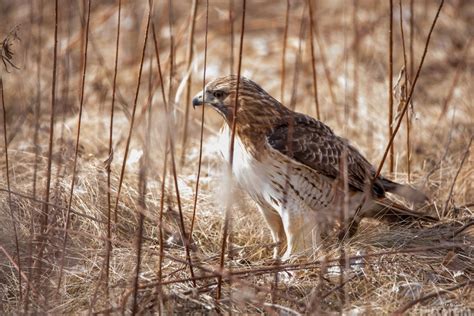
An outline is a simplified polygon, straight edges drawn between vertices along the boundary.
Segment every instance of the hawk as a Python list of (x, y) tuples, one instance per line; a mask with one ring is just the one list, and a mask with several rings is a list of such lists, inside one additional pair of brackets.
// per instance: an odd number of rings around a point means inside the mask
[(275, 257), (283, 255), (282, 260), (295, 256), (314, 254), (320, 243), (321, 234), (334, 223), (343, 208), (352, 226), (348, 227), (350, 234), (354, 233), (361, 218), (380, 216), (394, 221), (410, 219), (435, 220), (431, 217), (416, 213), (388, 199), (385, 194), (391, 192), (412, 200), (422, 200), (427, 199), (422, 193), (408, 186), (394, 182), (382, 176), (375, 177), (375, 169), (356, 148), (349, 144), (347, 140), (336, 135), (327, 125), (309, 116), (290, 110), (270, 95), (256, 83), (244, 77), (239, 79), (239, 90), (237, 95), (238, 76), (233, 75), (218, 78), (207, 84), (204, 91), (197, 94), (192, 101), (194, 107), (204, 105), (210, 106), (222, 116), (225, 122), (221, 132), (220, 150), (225, 159), (229, 160), (230, 153), (229, 147), (234, 116), (235, 99), (238, 94), (238, 101), (234, 144), (232, 172), (238, 183), (256, 203), (269, 226), (274, 242), (278, 245), (273, 253)]

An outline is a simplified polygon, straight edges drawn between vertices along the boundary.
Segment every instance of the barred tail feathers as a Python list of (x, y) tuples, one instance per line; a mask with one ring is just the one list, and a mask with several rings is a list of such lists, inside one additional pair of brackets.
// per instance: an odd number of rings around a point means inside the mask
[(416, 204), (421, 203), (428, 202), (429, 198), (422, 192), (408, 185), (400, 184), (385, 178), (380, 178), (380, 181), (385, 191), (395, 194), (404, 198), (408, 201)]
[(387, 198), (384, 198), (375, 200), (371, 208), (363, 213), (368, 217), (378, 218), (392, 223), (408, 223), (420, 220), (428, 222), (437, 222), (439, 219), (432, 216), (417, 212), (407, 208)]

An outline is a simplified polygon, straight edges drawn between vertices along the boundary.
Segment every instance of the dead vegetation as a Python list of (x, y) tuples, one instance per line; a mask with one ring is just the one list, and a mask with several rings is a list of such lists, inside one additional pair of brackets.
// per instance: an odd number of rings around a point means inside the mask
[[(393, 1), (393, 131), (398, 120), (402, 121), (383, 171), (397, 181), (410, 183), (428, 193), (432, 202), (421, 210), (440, 217), (440, 222), (432, 225), (390, 226), (374, 221), (364, 221), (355, 237), (340, 244), (335, 236), (328, 237), (319, 256), (302, 261), (277, 263), (271, 260), (272, 248), (270, 234), (255, 206), (227, 177), (214, 144), (222, 120), (209, 110), (205, 115), (201, 170), (192, 238), (188, 238), (193, 215), (200, 150), (201, 111), (191, 111), (189, 96), (202, 89), (206, 31), (206, 0), (198, 0), (195, 12), (191, 1), (155, 1), (149, 24), (147, 1), (121, 1), (120, 42), (116, 43), (119, 1), (92, 1), (89, 19), (87, 1), (42, 1), (4, 1), (0, 2), (0, 36), (6, 38), (1, 49), (2, 110), (0, 177), (0, 310), (5, 313), (232, 313), (324, 314), (334, 312), (365, 314), (409, 313), (420, 314), (472, 312), (474, 172), (472, 145), (474, 108), (472, 90), (473, 63), (471, 50), (474, 7), (470, 1), (452, 0), (444, 3), (429, 44), (426, 39), (440, 2), (401, 0), (404, 42), (400, 33), (400, 1)], [(247, 1), (243, 54), (239, 55), (243, 1), (218, 0), (209, 2), (206, 79), (236, 71), (240, 57), (243, 72), (280, 100), (284, 68), (283, 103), (321, 119), (350, 140), (377, 166), (388, 146), (389, 87), (389, 3), (380, 1), (312, 1), (310, 11), (307, 1)], [(231, 198), (229, 235), (223, 271), (219, 271), (225, 204)], [(426, 46), (428, 50), (405, 117), (401, 115)], [(218, 275), (223, 281), (221, 298), (217, 300)], [(58, 17), (56, 46), (54, 41), (56, 12)], [(190, 38), (193, 16), (196, 23)], [(119, 60), (115, 70), (116, 46)]]

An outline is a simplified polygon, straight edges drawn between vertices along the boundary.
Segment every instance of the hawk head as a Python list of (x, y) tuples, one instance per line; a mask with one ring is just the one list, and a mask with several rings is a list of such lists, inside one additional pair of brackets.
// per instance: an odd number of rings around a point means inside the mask
[[(284, 111), (284, 107), (276, 100), (272, 97), (256, 83), (242, 76), (239, 81), (237, 121), (239, 125), (245, 124), (255, 127), (259, 123), (270, 123), (268, 119), (277, 116)], [(228, 124), (232, 123), (234, 114), (235, 98), (237, 94), (237, 85), (238, 77), (233, 75), (218, 78), (207, 84), (204, 91), (199, 92), (193, 99), (192, 103), (194, 108), (201, 105), (209, 105), (219, 113), (225, 119)]]

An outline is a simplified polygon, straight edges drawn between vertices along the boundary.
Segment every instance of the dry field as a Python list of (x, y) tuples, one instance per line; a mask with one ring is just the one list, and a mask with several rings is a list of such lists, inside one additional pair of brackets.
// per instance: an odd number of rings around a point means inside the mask
[[(1, 70), (0, 183), (0, 313), (112, 313), (170, 313), (367, 314), (468, 314), (473, 311), (474, 235), (474, 159), (471, 142), (474, 131), (472, 29), (474, 5), (470, 0), (446, 0), (436, 20), (440, 0), (395, 0), (392, 4), (393, 23), (390, 27), (390, 1), (310, 0), (248, 0), (244, 16), (242, 0), (207, 0), (155, 1), (151, 15), (147, 1), (123, 0), (119, 9), (119, 0), (94, 1), (84, 0), (1, 0), (0, 9)], [(316, 258), (286, 262), (273, 262), (271, 234), (255, 205), (228, 176), (215, 143), (222, 120), (213, 110), (193, 110), (189, 101), (203, 86), (204, 68), (206, 82), (218, 76), (236, 72), (240, 61), (243, 75), (255, 81), (283, 103), (320, 119), (356, 145), (376, 167), (382, 160), (392, 132), (397, 133), (382, 170), (388, 177), (417, 187), (428, 194), (432, 202), (417, 209), (440, 218), (437, 224), (388, 225), (374, 220), (363, 220), (357, 236), (340, 243), (335, 236), (328, 236)], [(223, 249), (224, 219), (229, 201), (227, 243)], [(116, 37), (120, 15), (119, 44)]]

